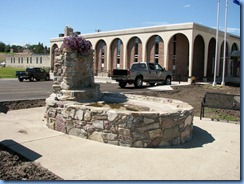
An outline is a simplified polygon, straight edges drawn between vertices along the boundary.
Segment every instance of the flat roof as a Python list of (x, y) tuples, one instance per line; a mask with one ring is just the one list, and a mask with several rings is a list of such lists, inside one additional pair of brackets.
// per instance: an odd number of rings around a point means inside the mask
[[(104, 37), (125, 35), (134, 34), (144, 33), (159, 32), (164, 31), (183, 30), (190, 30), (195, 29), (201, 31), (208, 32), (212, 34), (214, 34), (216, 33), (216, 29), (192, 22), (190, 22), (186, 23), (170, 24), (164, 25), (152, 26), (135, 28), (123, 29), (120, 30), (104, 31), (92, 33), (80, 34), (80, 35), (85, 37), (89, 39), (90, 38), (97, 38)], [(240, 39), (240, 36), (235, 35), (228, 33), (227, 33), (230, 37), (234, 37), (235, 38)], [(63, 37), (59, 37), (57, 38), (52, 38), (51, 41), (54, 40), (52, 41), (62, 40)], [(219, 34), (222, 34), (223, 36), (224, 32), (220, 30), (219, 30)]]

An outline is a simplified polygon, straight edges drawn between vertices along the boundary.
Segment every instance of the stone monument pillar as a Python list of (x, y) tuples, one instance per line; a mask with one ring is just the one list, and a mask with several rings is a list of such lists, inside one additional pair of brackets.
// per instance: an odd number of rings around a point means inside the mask
[(47, 105), (55, 103), (59, 101), (73, 101), (80, 102), (95, 101), (100, 99), (101, 95), (100, 89), (100, 85), (94, 82), (93, 65), (93, 51), (91, 48), (91, 43), (83, 38), (76, 35), (72, 35), (64, 38), (63, 46), (57, 51), (55, 53), (54, 83), (53, 87), (53, 92), (50, 97), (46, 101)]

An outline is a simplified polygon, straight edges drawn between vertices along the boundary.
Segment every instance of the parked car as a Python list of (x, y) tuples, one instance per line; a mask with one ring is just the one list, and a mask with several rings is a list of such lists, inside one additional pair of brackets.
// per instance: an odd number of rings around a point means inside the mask
[(2, 67), (6, 67), (6, 62), (1, 62), (0, 65)]
[(49, 73), (47, 73), (44, 69), (36, 67), (29, 67), (31, 68), (27, 68), (26, 71), (16, 71), (16, 76), (20, 82), (24, 82), (22, 81), (24, 80), (35, 81), (33, 80), (40, 81), (42, 79), (46, 80), (46, 81), (50, 80), (50, 76)]
[(135, 87), (138, 88), (142, 87), (144, 81), (145, 82), (146, 82), (153, 86), (157, 83), (164, 83), (170, 86), (172, 78), (172, 73), (159, 65), (160, 64), (155, 63), (145, 62), (138, 62), (132, 64), (131, 69), (128, 70), (124, 69), (114, 69), (112, 75), (112, 79), (117, 81), (118, 82), (120, 87), (123, 88), (128, 84), (134, 84)]

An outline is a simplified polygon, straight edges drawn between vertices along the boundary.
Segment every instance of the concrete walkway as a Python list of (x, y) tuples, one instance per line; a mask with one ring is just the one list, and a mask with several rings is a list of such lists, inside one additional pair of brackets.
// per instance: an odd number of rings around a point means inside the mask
[(150, 149), (121, 147), (97, 142), (76, 137), (64, 134), (47, 128), (44, 117), (45, 107), (10, 111), (6, 114), (0, 114), (0, 143), (6, 145), (10, 148), (28, 157), (59, 176), (66, 180), (240, 180), (240, 125), (221, 122), (215, 122), (208, 119), (200, 120), (198, 116), (194, 118), (194, 128), (192, 141), (182, 146), (172, 148)]

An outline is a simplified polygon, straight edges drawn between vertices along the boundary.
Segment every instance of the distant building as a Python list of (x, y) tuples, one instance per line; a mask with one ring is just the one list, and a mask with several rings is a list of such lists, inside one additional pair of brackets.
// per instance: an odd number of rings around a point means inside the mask
[[(158, 63), (174, 74), (174, 79), (177, 80), (180, 76), (182, 80), (188, 81), (191, 76), (195, 76), (198, 81), (212, 81), (214, 74), (216, 38), (216, 30), (212, 28), (194, 23), (182, 23), (184, 24), (179, 24), (159, 26), (119, 30), (115, 31), (99, 32), (81, 35), (92, 43), (94, 51), (94, 75), (109, 75), (113, 69), (117, 68), (126, 69), (130, 68), (131, 64), (135, 62), (145, 61)], [(232, 77), (240, 77), (239, 72), (240, 66), (241, 65), (235, 62), (240, 62), (240, 59), (232, 59), (231, 54), (232, 52), (240, 50), (240, 37), (227, 33), (226, 54), (225, 75)], [(55, 57), (55, 49), (61, 47), (64, 36), (69, 36), (73, 30), (72, 28), (66, 26), (64, 33), (66, 34), (60, 34), (60, 37), (51, 39), (50, 42), (50, 51), (51, 67), (53, 70)], [(219, 40), (217, 70), (217, 77), (221, 77), (223, 69), (224, 32), (220, 31), (219, 34)]]
[(33, 54), (26, 52), (28, 53), (20, 53), (12, 54), (6, 57), (6, 66), (13, 67), (24, 67), (22, 68), (31, 67), (45, 67), (50, 68), (50, 55)]

